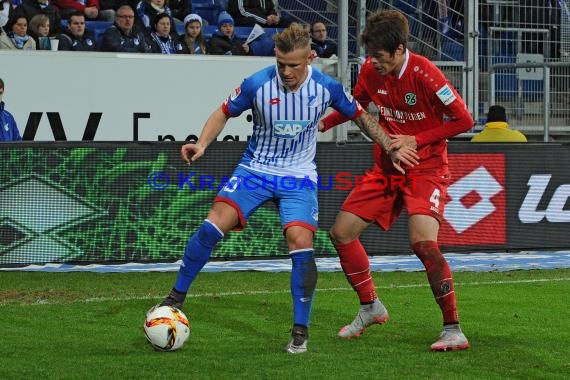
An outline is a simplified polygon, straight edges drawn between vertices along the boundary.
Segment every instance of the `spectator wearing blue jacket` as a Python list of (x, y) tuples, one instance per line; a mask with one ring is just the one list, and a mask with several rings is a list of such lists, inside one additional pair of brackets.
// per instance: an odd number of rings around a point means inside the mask
[(11, 113), (5, 110), (5, 104), (2, 99), (4, 92), (4, 82), (0, 77), (0, 141), (20, 141), (22, 140), (15, 120)]

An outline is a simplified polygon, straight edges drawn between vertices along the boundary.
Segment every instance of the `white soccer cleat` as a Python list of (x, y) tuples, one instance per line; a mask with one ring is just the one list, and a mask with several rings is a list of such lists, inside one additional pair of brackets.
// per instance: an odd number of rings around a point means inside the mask
[(458, 326), (457, 329), (443, 330), (440, 335), (437, 341), (431, 345), (431, 351), (441, 351), (464, 350), (470, 347), (468, 340), (462, 332)]
[(338, 333), (338, 336), (345, 339), (350, 339), (354, 337), (358, 337), (362, 335), (368, 327), (374, 324), (385, 324), (389, 319), (389, 315), (383, 304), (377, 299), (376, 299), (373, 304), (367, 305), (362, 305), (355, 319), (348, 325), (342, 327)]
[(305, 327), (299, 326), (295, 326), (292, 331), (292, 339), (285, 348), (285, 352), (292, 354), (299, 354), (307, 352), (308, 335), (308, 331)]

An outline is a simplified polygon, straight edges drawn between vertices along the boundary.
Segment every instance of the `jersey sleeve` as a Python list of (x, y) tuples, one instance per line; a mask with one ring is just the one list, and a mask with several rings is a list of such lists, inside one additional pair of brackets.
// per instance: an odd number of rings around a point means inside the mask
[(324, 128), (323, 132), (335, 126), (343, 123), (349, 120), (353, 120), (359, 117), (364, 112), (364, 108), (368, 106), (370, 99), (365, 91), (364, 86), (359, 84), (365, 82), (360, 80), (360, 75), (352, 96), (346, 93), (340, 83), (335, 82), (345, 98), (356, 105), (356, 112), (353, 112), (352, 115), (344, 111), (333, 106), (335, 110), (323, 119)]
[[(425, 86), (428, 90), (432, 104), (436, 107), (441, 107), (448, 120), (444, 122), (443, 128), (439, 128), (427, 129), (415, 135), (418, 147), (430, 144), (440, 140), (446, 139), (467, 131), (473, 127), (474, 123), (472, 118), (462, 98), (440, 70), (434, 66), (430, 76), (436, 80), (424, 83)], [(437, 86), (433, 83), (440, 83)]]
[(234, 89), (232, 93), (228, 97), (221, 106), (222, 110), (227, 117), (238, 117), (245, 111), (252, 108), (255, 89), (252, 77), (248, 77), (241, 84), (241, 85)]

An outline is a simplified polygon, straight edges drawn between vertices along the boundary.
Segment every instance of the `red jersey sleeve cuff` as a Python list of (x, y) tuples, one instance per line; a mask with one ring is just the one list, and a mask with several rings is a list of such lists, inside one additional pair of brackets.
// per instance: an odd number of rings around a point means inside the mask
[[(337, 111), (334, 111), (320, 121), (322, 121), (323, 122), (324, 128), (322, 132), (324, 132), (332, 128), (349, 120), (349, 119), (344, 116)], [(357, 111), (355, 114), (354, 118), (357, 118), (362, 112)]]
[(229, 117), (233, 117), (231, 113), (230, 112), (228, 102), (224, 102), (221, 107), (222, 112), (229, 118)]

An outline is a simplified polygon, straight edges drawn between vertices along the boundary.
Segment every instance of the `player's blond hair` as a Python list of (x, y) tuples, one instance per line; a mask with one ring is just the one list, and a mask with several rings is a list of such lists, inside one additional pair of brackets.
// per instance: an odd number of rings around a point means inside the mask
[(296, 23), (292, 23), (290, 26), (274, 36), (275, 47), (280, 51), (284, 53), (288, 53), (295, 50), (300, 49), (310, 49), (311, 36), (308, 28), (300, 24)]

